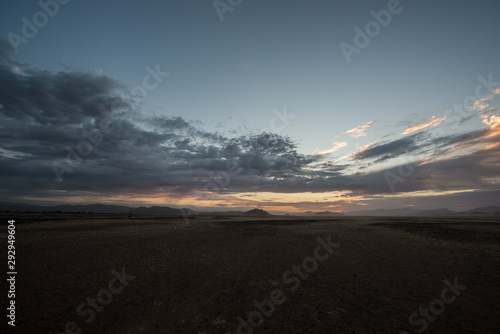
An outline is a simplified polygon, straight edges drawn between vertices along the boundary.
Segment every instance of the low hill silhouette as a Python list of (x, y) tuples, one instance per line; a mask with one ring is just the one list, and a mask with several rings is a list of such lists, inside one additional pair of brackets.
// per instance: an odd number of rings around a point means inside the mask
[(272, 216), (269, 213), (261, 209), (256, 208), (254, 209), (245, 212), (244, 211), (242, 215), (247, 216)]

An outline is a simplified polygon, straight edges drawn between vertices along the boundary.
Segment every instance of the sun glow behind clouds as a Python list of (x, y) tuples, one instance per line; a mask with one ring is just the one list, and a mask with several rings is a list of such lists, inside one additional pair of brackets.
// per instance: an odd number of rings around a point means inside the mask
[(343, 196), (347, 195), (351, 193), (351, 191), (336, 191), (332, 192), (326, 192), (314, 193), (310, 192), (298, 193), (276, 193), (268, 192), (246, 193), (240, 193), (234, 196), (241, 198), (251, 198), (255, 201), (259, 201), (267, 203), (279, 202), (294, 203), (301, 203), (308, 202), (312, 203), (321, 202), (338, 199)]
[(465, 193), (470, 193), (476, 191), (476, 189), (466, 189), (462, 190), (423, 190), (401, 193), (393, 193), (370, 195), (358, 195), (354, 194), (350, 191), (340, 191), (316, 193), (307, 192), (301, 193), (273, 193), (269, 192), (249, 193), (242, 193), (234, 194), (233, 199), (238, 200), (232, 205), (230, 205), (224, 209), (232, 207), (260, 207), (266, 210), (277, 211), (286, 211), (291, 213), (295, 213), (307, 211), (322, 211), (326, 210), (338, 212), (348, 210), (354, 207), (365, 206), (373, 201), (388, 200), (393, 199), (437, 197)]

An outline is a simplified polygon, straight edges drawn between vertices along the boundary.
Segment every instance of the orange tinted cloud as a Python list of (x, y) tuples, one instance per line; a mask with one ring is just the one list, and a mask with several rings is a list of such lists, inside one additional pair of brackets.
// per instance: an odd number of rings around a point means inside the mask
[(446, 118), (445, 116), (439, 117), (433, 116), (429, 121), (422, 123), (420, 123), (409, 127), (401, 134), (404, 135), (409, 134), (426, 128), (436, 126), (443, 122)]
[(484, 101), (492, 100), (496, 95), (500, 94), (500, 88), (497, 88), (491, 95), (484, 98), (480, 99), (475, 102), (471, 108), (473, 110), (478, 111), (482, 111), (489, 107), (490, 105)]
[(345, 147), (349, 144), (346, 142), (334, 142), (332, 147), (329, 149), (322, 151), (321, 151), (316, 154), (322, 155), (331, 153), (336, 151), (341, 148)]
[(372, 121), (365, 123), (343, 133), (345, 134), (349, 134), (351, 137), (356, 138), (364, 136), (368, 136), (367, 135), (365, 131), (373, 124), (373, 121)]
[(487, 125), (493, 127), (500, 125), (500, 116), (498, 115), (490, 115), (484, 114), (479, 116), (482, 118), (482, 122)]
[(346, 156), (351, 158), (348, 160), (355, 160), (355, 158), (356, 156), (362, 154), (360, 153), (374, 146), (377, 142), (377, 140), (373, 140), (373, 141), (360, 147), (354, 152)]

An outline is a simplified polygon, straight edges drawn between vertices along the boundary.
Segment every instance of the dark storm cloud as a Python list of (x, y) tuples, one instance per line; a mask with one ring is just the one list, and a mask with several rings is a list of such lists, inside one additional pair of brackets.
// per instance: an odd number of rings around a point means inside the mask
[[(157, 187), (203, 187), (214, 172), (227, 170), (230, 162), (232, 172), (237, 171), (232, 183), (243, 190), (257, 183), (270, 182), (277, 178), (283, 179), (292, 178), (315, 159), (297, 153), (295, 145), (290, 138), (268, 133), (228, 137), (201, 129), (181, 117), (141, 116), (139, 104), (128, 94), (123, 86), (115, 80), (95, 72), (61, 72), (55, 73), (33, 69), (26, 65), (19, 65), (8, 58), (11, 54), (1, 51), (2, 61), (0, 68), (0, 144), (0, 168), (3, 189), (21, 193), (34, 193), (38, 190), (50, 190), (115, 192), (121, 189), (132, 189), (143, 191)], [(77, 154), (81, 162), (75, 162), (75, 153), (79, 151), (79, 144), (92, 142), (92, 137), (98, 144), (81, 148), (85, 151), (91, 149), (90, 154)], [(111, 128), (104, 132), (100, 125), (104, 119), (110, 120)], [(56, 182), (55, 165), (64, 182)]]
[[(500, 152), (499, 148), (490, 150), (482, 150), (463, 156), (447, 160), (443, 160), (411, 167), (405, 166), (406, 170), (414, 169), (410, 176), (402, 178), (401, 181), (396, 183), (397, 192), (428, 191), (455, 191), (471, 189), (498, 189), (500, 185), (499, 179), (500, 175), (499, 169), (500, 165), (498, 158)], [(380, 188), (374, 193), (390, 193), (388, 185), (379, 183)], [(377, 180), (380, 177), (384, 178), (386, 171), (382, 171), (373, 174)], [(397, 167), (389, 171), (397, 175)]]
[[(488, 136), (491, 132), (491, 129), (481, 129), (473, 131), (470, 132), (450, 135), (446, 136), (438, 137), (433, 140), (433, 144), (439, 147), (444, 148), (453, 145), (462, 143), (475, 144), (480, 142), (484, 142), (484, 138)], [(494, 139), (494, 136), (489, 139)]]
[(423, 135), (421, 133), (413, 135), (389, 142), (382, 144), (375, 145), (364, 150), (360, 151), (353, 155), (352, 160), (361, 160), (375, 158), (380, 158), (377, 160), (381, 161), (397, 157), (401, 155), (410, 153), (420, 148), (421, 144), (418, 143), (422, 140)]
[[(207, 131), (181, 117), (152, 116), (142, 115), (140, 105), (120, 82), (95, 72), (72, 71), (56, 73), (34, 69), (25, 64), (19, 64), (10, 59), (9, 45), (0, 39), (0, 170), (1, 196), (52, 196), (56, 193), (75, 196), (87, 191), (109, 195), (120, 193), (153, 193), (161, 189), (180, 194), (203, 188), (210, 182), (220, 179), (225, 192), (271, 191), (280, 192), (319, 192), (339, 190), (349, 190), (356, 194), (376, 194), (390, 192), (383, 171), (361, 174), (348, 174), (349, 165), (327, 165), (322, 162), (323, 157), (299, 154), (292, 138), (273, 133), (239, 134), (231, 137)], [(411, 191), (423, 189), (448, 189), (457, 183), (456, 178), (464, 181), (460, 184), (468, 187), (473, 185), (488, 186), (480, 177), (498, 175), (498, 168), (486, 165), (498, 152), (484, 151), (453, 161), (442, 161), (419, 168), (397, 191)], [(424, 132), (390, 142), (377, 145), (357, 153), (352, 159), (361, 162), (370, 159), (378, 159), (373, 163), (424, 150), (445, 150), (458, 143), (480, 142), (487, 137), (491, 141), (499, 140), (486, 130), (432, 139)], [(75, 152), (90, 150), (89, 154), (78, 154), (81, 160), (75, 162)], [(56, 170), (61, 174), (63, 182), (58, 182)], [(88, 148), (81, 142), (96, 142)], [(478, 174), (467, 176), (466, 168)], [(102, 125), (104, 120), (108, 120), (107, 127)]]
[(495, 137), (491, 137), (487, 139), (492, 130), (489, 129), (482, 129), (463, 133), (453, 134), (437, 137), (433, 137), (429, 131), (422, 131), (416, 134), (395, 140), (380, 144), (374, 145), (358, 152), (352, 156), (352, 160), (360, 160), (377, 159), (373, 162), (378, 163), (387, 160), (397, 158), (404, 155), (412, 155), (424, 153), (434, 155), (440, 155), (446, 152), (454, 145), (464, 145), (462, 144), (473, 145), (488, 142), (495, 142)]
[[(60, 72), (56, 74), (42, 71), (29, 70), (24, 74), (17, 73), (9, 65), (0, 65), (0, 103), (4, 106), (3, 115), (9, 118), (18, 120), (28, 124), (51, 125), (66, 125), (79, 124), (92, 117), (108, 117), (114, 107), (113, 105), (118, 97), (114, 95), (124, 88), (113, 79), (91, 72)], [(25, 70), (21, 67), (19, 71)]]

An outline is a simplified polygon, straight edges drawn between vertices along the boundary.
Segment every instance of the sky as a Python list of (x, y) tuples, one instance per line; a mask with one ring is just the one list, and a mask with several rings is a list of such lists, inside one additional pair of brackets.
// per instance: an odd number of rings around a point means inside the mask
[(407, 208), (461, 210), (500, 203), (499, 148), (500, 130), (499, 1), (429, 1), (424, 0), (384, 1), (259, 1), (231, 0), (201, 1), (77, 1), (59, 0), (25, 1), (3, 0), (0, 13), (0, 201), (48, 205), (97, 203), (136, 206), (160, 205), (205, 210), (237, 210), (258, 207), (274, 213)]

